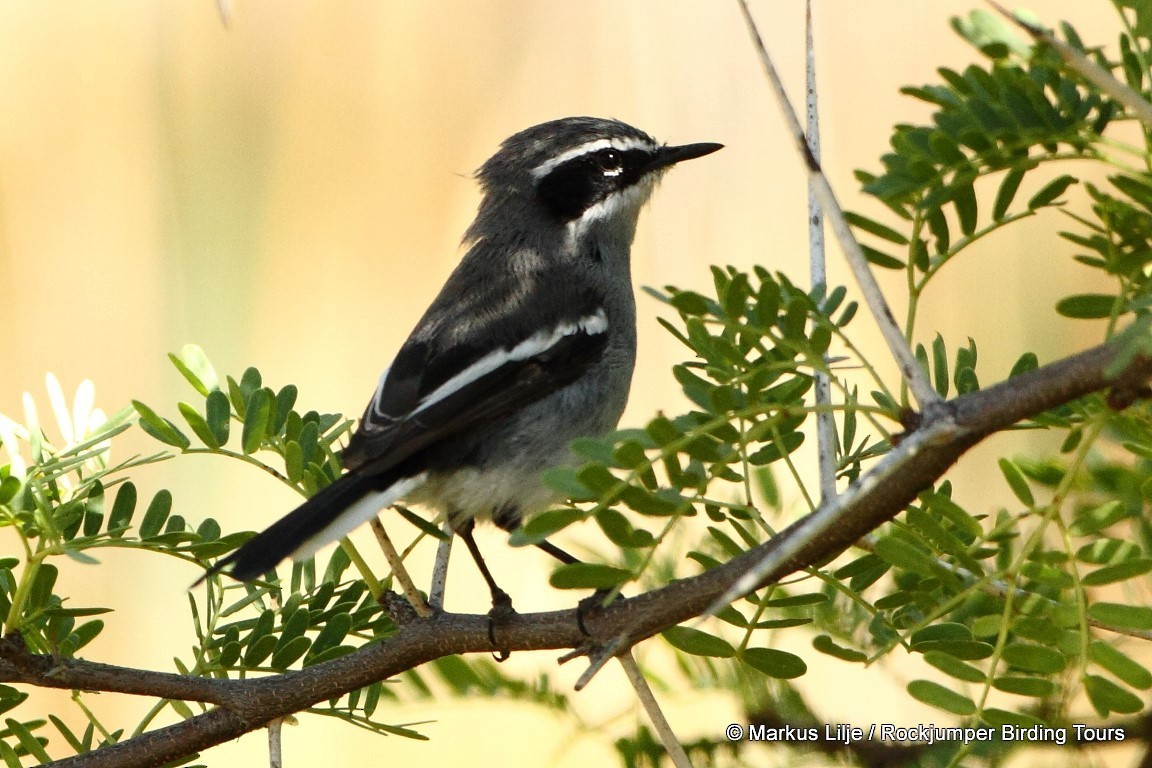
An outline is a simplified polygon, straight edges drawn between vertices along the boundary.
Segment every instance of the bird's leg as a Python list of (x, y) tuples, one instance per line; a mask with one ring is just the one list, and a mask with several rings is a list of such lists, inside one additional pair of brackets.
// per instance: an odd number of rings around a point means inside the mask
[[(603, 599), (609, 594), (609, 590), (599, 589), (588, 597), (580, 601), (577, 607), (577, 625), (582, 635), (590, 638), (591, 634), (586, 628), (584, 620), (586, 612), (590, 613), (602, 608)], [(520, 526), (522, 522), (522, 517), (517, 509), (511, 508), (505, 508), (493, 517), (494, 522), (501, 528), (510, 533)], [(567, 565), (582, 563), (579, 559), (553, 544), (547, 541), (542, 541), (535, 544), (537, 548), (551, 556), (563, 564)]]
[[(577, 608), (577, 625), (582, 635), (586, 637), (592, 636), (585, 626), (585, 618), (586, 614), (595, 612), (603, 608), (603, 600), (611, 591), (607, 589), (598, 589), (591, 595), (579, 602)], [(535, 544), (539, 549), (555, 558), (563, 564), (576, 564), (582, 562), (577, 558), (571, 555), (564, 550), (546, 541)]]
[[(497, 646), (495, 635), (495, 624), (505, 622), (515, 614), (510, 596), (497, 585), (480, 552), (473, 535), (475, 523), (474, 519), (470, 518), (455, 531), (464, 542), (488, 586), (492, 597), (492, 607), (488, 615), (488, 635), (493, 648)], [(497, 661), (502, 661), (508, 657), (509, 651), (499, 650), (497, 657)]]

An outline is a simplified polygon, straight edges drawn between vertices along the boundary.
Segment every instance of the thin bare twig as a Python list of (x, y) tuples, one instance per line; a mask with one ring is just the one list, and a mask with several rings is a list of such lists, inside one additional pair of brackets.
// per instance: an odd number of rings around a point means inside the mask
[(282, 729), (285, 718), (278, 718), (268, 724), (269, 756), (269, 768), (283, 768), (282, 745)]
[(435, 558), (429, 594), (429, 603), (438, 608), (443, 608), (445, 599), (447, 574), (453, 539), (453, 532), (446, 521), (443, 525), (443, 530), (447, 535), (439, 541)]
[[(814, 380), (814, 400), (819, 407), (816, 414), (817, 436), (817, 449), (822, 502), (830, 500), (836, 495), (836, 455), (837, 429), (834, 413), (831, 409), (831, 385), (829, 374), (823, 371), (817, 371)], [(807, 142), (814, 158), (819, 164), (821, 155), (813, 23), (811, 0), (806, 3), (806, 90)], [(820, 207), (813, 179), (809, 178), (808, 204), (810, 276), (812, 284), (828, 286), (823, 212)], [(830, 355), (824, 354), (825, 365), (829, 362)]]
[(617, 657), (646, 712), (663, 746), (677, 768), (692, 768), (691, 761), (667, 720), (633, 655), (630, 650)]
[(426, 617), (432, 615), (432, 610), (412, 581), (401, 556), (391, 541), (378, 517), (373, 517), (370, 524), (376, 539), (391, 569), (395, 581), (399, 584), (406, 599), (419, 616)]
[(931, 412), (943, 402), (916, 360), (895, 319), (870, 269), (859, 244), (855, 238), (827, 178), (806, 139), (795, 111), (790, 102), (753, 19), (746, 0), (737, 0), (750, 34), (788, 127), (794, 138), (807, 167), (815, 194), (842, 249), (857, 282), (865, 302), (872, 314), (892, 356), (896, 360), (902, 377), (908, 384), (923, 412)]

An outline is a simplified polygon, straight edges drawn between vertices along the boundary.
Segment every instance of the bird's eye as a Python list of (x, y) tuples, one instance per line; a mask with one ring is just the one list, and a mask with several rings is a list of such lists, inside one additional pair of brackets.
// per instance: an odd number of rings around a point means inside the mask
[(607, 175), (615, 175), (621, 172), (623, 164), (623, 155), (619, 150), (613, 149), (605, 149), (594, 154), (595, 161), (599, 168)]

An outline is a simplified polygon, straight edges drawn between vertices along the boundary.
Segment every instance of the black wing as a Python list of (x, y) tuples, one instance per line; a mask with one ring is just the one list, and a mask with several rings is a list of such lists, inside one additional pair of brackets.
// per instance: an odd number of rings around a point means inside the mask
[(345, 468), (369, 474), (381, 473), (439, 441), (481, 423), (496, 420), (571, 384), (603, 355), (610, 331), (605, 311), (594, 292), (562, 278), (522, 269), (480, 270), (483, 258), (501, 258), (501, 254), (483, 253), (484, 244), (479, 244), (466, 257), (416, 328), (381, 381), (342, 457)]

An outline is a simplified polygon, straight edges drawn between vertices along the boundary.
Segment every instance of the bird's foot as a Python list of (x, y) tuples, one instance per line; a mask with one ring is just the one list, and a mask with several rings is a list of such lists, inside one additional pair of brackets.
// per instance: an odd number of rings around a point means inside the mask
[(579, 630), (583, 636), (588, 637), (592, 636), (588, 630), (585, 621), (586, 617), (590, 617), (603, 610), (604, 606), (604, 599), (610, 594), (611, 590), (605, 589), (598, 589), (591, 595), (578, 602), (576, 619)]
[(511, 651), (500, 647), (496, 639), (496, 629), (498, 625), (507, 624), (516, 614), (510, 596), (502, 590), (495, 590), (492, 595), (492, 607), (488, 614), (488, 638), (494, 650), (492, 655), (496, 661), (502, 662), (509, 658)]

